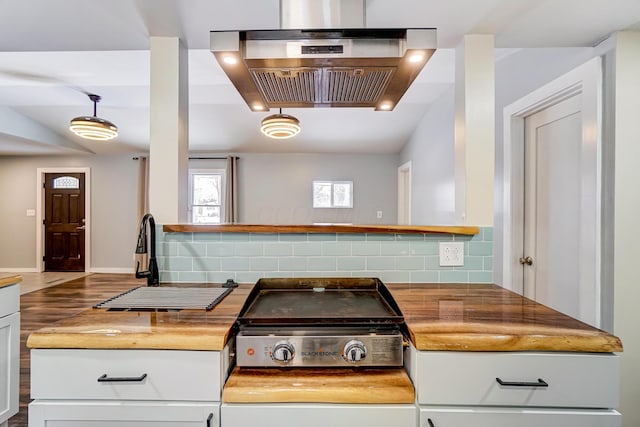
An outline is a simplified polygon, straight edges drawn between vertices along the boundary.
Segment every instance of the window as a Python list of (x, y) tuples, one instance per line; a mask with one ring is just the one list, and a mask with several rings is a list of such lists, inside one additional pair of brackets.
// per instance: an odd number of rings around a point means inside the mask
[(74, 177), (68, 176), (61, 176), (53, 180), (53, 189), (79, 189), (79, 179)]
[(353, 181), (313, 181), (313, 208), (353, 208)]
[(217, 224), (222, 222), (223, 203), (224, 175), (224, 170), (189, 170), (189, 177), (190, 209), (191, 223)]

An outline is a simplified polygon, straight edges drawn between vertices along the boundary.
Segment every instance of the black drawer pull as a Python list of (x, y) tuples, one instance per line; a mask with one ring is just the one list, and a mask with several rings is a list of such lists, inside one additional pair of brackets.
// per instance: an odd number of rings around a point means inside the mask
[(210, 414), (207, 419), (206, 422), (206, 427), (212, 427), (212, 426), (211, 422), (213, 417), (213, 413), (210, 413)]
[(427, 421), (429, 425), (429, 427), (435, 427), (434, 424), (430, 418), (428, 418)]
[(504, 381), (499, 378), (496, 378), (496, 381), (502, 386), (525, 387), (548, 387), (548, 383), (543, 380), (539, 378), (536, 382), (518, 382)]
[(98, 382), (141, 382), (147, 377), (147, 373), (145, 373), (138, 377), (108, 377), (107, 374), (104, 374), (97, 379)]

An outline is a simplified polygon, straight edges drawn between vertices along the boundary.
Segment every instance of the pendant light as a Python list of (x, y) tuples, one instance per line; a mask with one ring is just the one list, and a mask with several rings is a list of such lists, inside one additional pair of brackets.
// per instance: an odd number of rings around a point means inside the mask
[(114, 124), (107, 120), (99, 118), (96, 114), (97, 110), (97, 104), (101, 99), (100, 95), (88, 94), (89, 99), (94, 103), (93, 116), (82, 116), (72, 119), (70, 125), (70, 130), (82, 138), (93, 140), (108, 140), (114, 138), (118, 135), (117, 128)]
[(270, 138), (279, 139), (285, 139), (293, 137), (301, 131), (300, 122), (296, 117), (282, 113), (282, 109), (280, 109), (278, 114), (268, 116), (261, 121), (261, 131)]

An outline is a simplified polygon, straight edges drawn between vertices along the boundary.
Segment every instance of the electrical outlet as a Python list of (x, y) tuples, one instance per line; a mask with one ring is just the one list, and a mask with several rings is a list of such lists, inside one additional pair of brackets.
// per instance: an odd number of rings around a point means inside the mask
[(464, 266), (464, 242), (440, 242), (439, 246), (440, 266)]

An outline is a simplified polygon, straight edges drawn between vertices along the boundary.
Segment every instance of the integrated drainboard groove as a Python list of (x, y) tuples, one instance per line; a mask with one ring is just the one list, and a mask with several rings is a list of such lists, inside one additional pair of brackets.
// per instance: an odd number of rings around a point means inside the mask
[(94, 306), (94, 308), (139, 310), (170, 309), (174, 310), (185, 309), (199, 309), (210, 310), (226, 296), (233, 289), (229, 288), (193, 288), (171, 287), (137, 287), (100, 303)]

